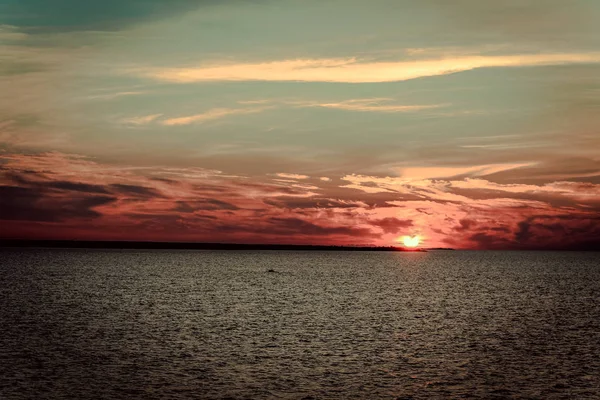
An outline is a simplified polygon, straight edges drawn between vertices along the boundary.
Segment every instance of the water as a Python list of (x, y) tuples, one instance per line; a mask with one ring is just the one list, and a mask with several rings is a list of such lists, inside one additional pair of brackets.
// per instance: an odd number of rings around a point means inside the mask
[(338, 252), (276, 252), (37, 250), (0, 250), (0, 399), (101, 399), (119, 398), (142, 399), (318, 399), (475, 398), (600, 399), (600, 253), (506, 252), (350, 253)]

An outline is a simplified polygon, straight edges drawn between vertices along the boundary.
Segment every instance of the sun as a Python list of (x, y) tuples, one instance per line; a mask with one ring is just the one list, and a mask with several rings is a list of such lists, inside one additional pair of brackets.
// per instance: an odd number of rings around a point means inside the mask
[(411, 248), (415, 248), (419, 245), (420, 241), (420, 237), (418, 236), (410, 237), (412, 236), (403, 236), (401, 239), (405, 247)]

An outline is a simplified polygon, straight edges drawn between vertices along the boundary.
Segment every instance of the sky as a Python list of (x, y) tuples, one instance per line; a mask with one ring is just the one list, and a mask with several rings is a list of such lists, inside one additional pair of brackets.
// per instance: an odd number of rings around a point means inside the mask
[(105, 0), (97, 3), (74, 0), (0, 0), (0, 238), (318, 244), (391, 246), (402, 236), (420, 236), (422, 246), (468, 249), (600, 249), (600, 2), (596, 0), (179, 0)]

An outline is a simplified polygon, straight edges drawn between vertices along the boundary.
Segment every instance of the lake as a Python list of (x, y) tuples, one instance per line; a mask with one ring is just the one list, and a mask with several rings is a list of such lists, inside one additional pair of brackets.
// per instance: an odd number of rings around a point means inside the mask
[(435, 251), (424, 253), (390, 252), (342, 252), (5, 249), (0, 251), (0, 399), (124, 399), (412, 399), (455, 398), (600, 399), (600, 253), (554, 252), (495, 252)]

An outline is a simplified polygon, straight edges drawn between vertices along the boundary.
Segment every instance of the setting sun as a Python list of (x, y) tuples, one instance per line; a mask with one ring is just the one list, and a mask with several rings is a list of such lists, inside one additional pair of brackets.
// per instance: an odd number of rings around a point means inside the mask
[(420, 241), (420, 240), (419, 236), (409, 237), (411, 236), (405, 236), (401, 238), (403, 245), (409, 248), (415, 248), (419, 245)]

